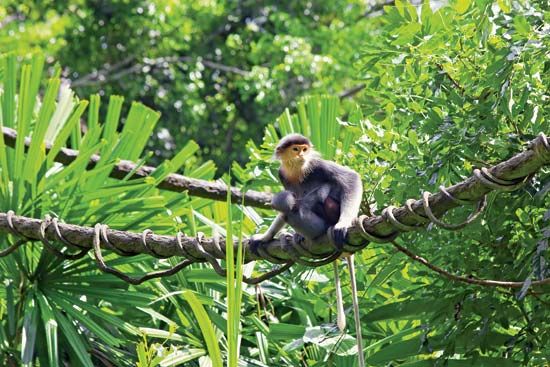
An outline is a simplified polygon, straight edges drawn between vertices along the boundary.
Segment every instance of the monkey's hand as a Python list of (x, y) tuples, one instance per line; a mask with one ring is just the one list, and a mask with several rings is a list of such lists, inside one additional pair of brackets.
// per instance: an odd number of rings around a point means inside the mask
[(265, 237), (263, 234), (256, 234), (252, 236), (251, 236), (248, 241), (249, 247), (252, 253), (253, 253), (257, 256), (260, 256), (258, 252), (258, 247), (265, 245), (266, 242)]
[(293, 235), (293, 242), (297, 244), (300, 244), (304, 242), (305, 241), (305, 237), (302, 235), (296, 232)]
[(342, 249), (343, 246), (346, 240), (348, 229), (348, 227), (350, 227), (352, 223), (349, 223), (340, 221), (332, 228), (333, 240), (338, 249)]

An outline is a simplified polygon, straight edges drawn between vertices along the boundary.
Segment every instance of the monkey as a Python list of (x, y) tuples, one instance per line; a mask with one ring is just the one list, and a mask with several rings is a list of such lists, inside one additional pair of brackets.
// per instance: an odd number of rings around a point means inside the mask
[[(280, 161), (279, 178), (285, 190), (274, 195), (271, 204), (279, 213), (273, 223), (263, 235), (253, 235), (249, 242), (253, 250), (271, 239), (288, 223), (295, 231), (296, 241), (307, 239), (314, 241), (325, 235), (332, 228), (333, 242), (340, 250), (346, 241), (347, 231), (359, 213), (363, 191), (361, 178), (357, 172), (333, 162), (322, 159), (319, 153), (314, 150), (311, 141), (301, 134), (289, 134), (281, 139), (275, 150), (274, 157)], [(335, 283), (337, 298), (337, 324), (341, 332), (345, 327), (345, 317), (337, 265), (334, 261)], [(356, 288), (354, 283), (352, 289), (360, 365), (363, 366), (361, 340)], [(349, 270), (354, 272), (353, 254), (347, 256)], [(355, 272), (351, 279), (355, 282)]]
[(271, 240), (280, 230), (287, 223), (301, 235), (313, 241), (324, 235), (329, 228), (333, 226), (334, 240), (335, 244), (340, 247), (344, 244), (348, 229), (359, 212), (362, 195), (362, 183), (358, 174), (354, 171), (330, 161), (321, 159), (320, 154), (314, 150), (310, 140), (299, 134), (291, 134), (282, 138), (275, 150), (274, 157), (282, 162), (279, 171), (279, 178), (285, 190), (273, 196), (272, 207), (280, 212), (275, 220), (265, 234), (253, 237), (252, 241), (258, 244)]

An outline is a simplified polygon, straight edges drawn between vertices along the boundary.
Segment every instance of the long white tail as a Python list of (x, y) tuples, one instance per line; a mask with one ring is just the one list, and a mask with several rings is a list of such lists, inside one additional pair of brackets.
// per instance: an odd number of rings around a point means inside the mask
[(343, 305), (342, 293), (341, 284), (338, 271), (338, 260), (334, 260), (333, 264), (335, 280), (336, 295), (337, 317), (337, 325), (340, 331), (343, 332), (346, 326), (346, 320)]
[(354, 261), (354, 255), (349, 255), (348, 260), (348, 267), (350, 275), (350, 281), (352, 289), (352, 296), (354, 316), (355, 321), (356, 339), (358, 351), (358, 363), (359, 367), (365, 367), (365, 362), (363, 350), (362, 336), (360, 315), (359, 310), (358, 299), (358, 295), (356, 281)]

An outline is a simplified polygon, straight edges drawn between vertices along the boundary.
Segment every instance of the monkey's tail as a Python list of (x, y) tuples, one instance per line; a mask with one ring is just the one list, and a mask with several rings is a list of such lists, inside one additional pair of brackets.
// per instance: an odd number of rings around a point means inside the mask
[(336, 296), (337, 316), (337, 325), (340, 331), (344, 332), (346, 325), (346, 321), (345, 314), (343, 306), (343, 299), (340, 279), (338, 271), (338, 260), (333, 262), (334, 273), (335, 279)]
[(356, 280), (356, 276), (354, 259), (354, 255), (352, 253), (348, 258), (348, 265), (350, 276), (350, 281), (352, 289), (352, 296), (354, 316), (355, 321), (356, 337), (358, 352), (358, 363), (359, 367), (365, 367), (365, 362), (363, 349), (362, 334), (360, 314), (359, 306), (358, 301), (358, 294)]

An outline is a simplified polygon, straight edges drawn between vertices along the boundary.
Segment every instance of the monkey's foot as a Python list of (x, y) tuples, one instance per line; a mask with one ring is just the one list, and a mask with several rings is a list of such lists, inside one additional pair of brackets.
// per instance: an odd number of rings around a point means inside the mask
[(331, 238), (335, 246), (338, 250), (342, 250), (345, 243), (346, 243), (346, 239), (348, 230), (347, 227), (331, 227), (327, 230), (327, 234), (329, 238)]
[(293, 235), (293, 243), (298, 244), (303, 244), (305, 242), (306, 238), (302, 235), (298, 233), (295, 232)]
[(251, 251), (255, 256), (260, 257), (262, 256), (258, 253), (258, 249), (260, 246), (264, 246), (266, 242), (258, 238), (254, 238), (254, 236), (253, 235), (250, 239), (249, 237), (248, 243), (250, 251)]

